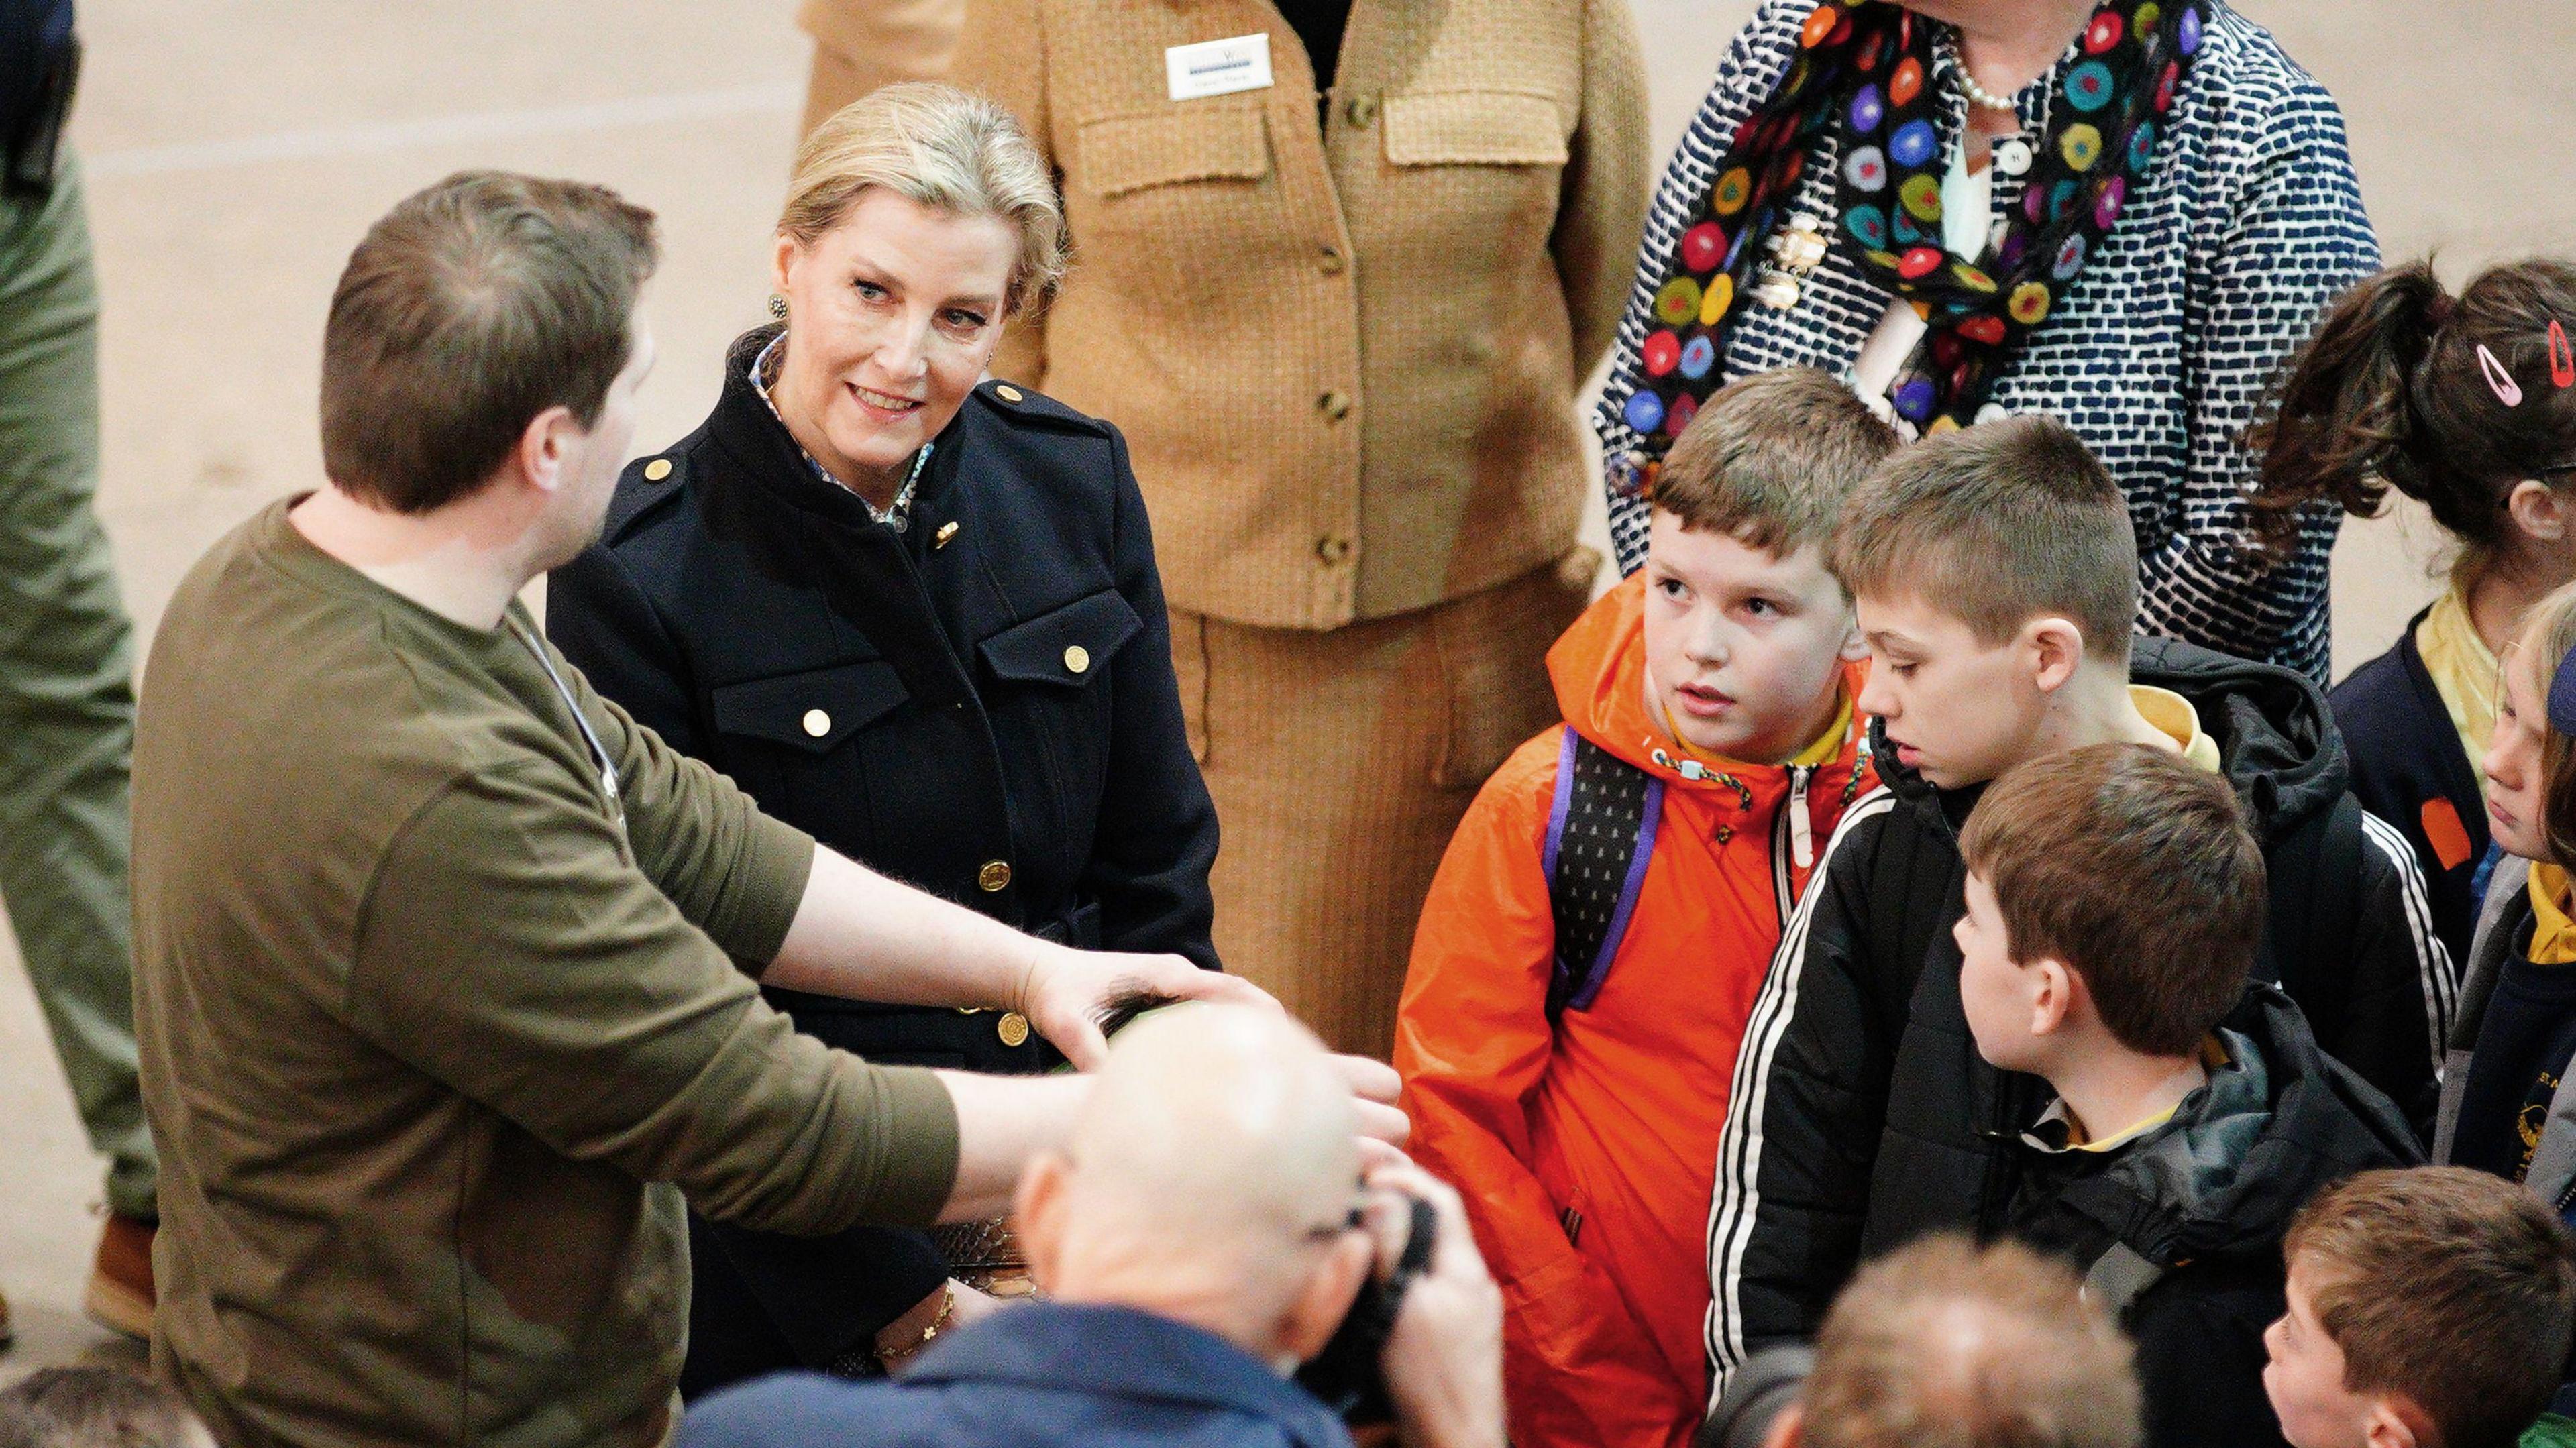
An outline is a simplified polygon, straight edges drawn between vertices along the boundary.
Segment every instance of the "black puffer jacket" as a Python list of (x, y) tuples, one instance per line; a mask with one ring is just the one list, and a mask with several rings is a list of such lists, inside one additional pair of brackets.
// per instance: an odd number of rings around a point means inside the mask
[[(1982, 788), (1939, 791), (1879, 748), (1876, 762), (1886, 785), (1849, 809), (1789, 927), (1748, 1023), (1718, 1163), (1708, 1252), (1714, 1292), (1707, 1333), (1718, 1386), (1749, 1349), (1809, 1337), (1858, 1261), (1933, 1229), (1999, 1230), (2011, 1196), (2014, 1142), (2045, 1087), (1987, 1066), (1977, 1054), (1960, 1005), (1953, 924), (1965, 908), (1957, 835)], [(2268, 864), (2272, 908), (2259, 970), (2301, 1004), (2320, 1044), (2405, 1109), (2420, 1133), (2432, 1117), (2434, 1067), (2456, 984), (2452, 964), (2431, 931), (2423, 883), (2407, 842), (2350, 801), (2346, 760), (2320, 692), (2304, 675), (2171, 641), (2137, 640), (2131, 678), (2183, 694), (2219, 748), (2224, 770), (2248, 806)]]
[[(2029, 1139), (2020, 1144), (2008, 1224), (2013, 1235), (2065, 1256), (2122, 1304), (2121, 1321), (2136, 1341), (2149, 1448), (2283, 1443), (2262, 1383), (2264, 1328), (2284, 1311), (2281, 1240), (2293, 1215), (2315, 1192), (2358, 1171), (2420, 1162), (2413, 1131), (2384, 1096), (2320, 1050), (2300, 1010), (2278, 989), (2258, 984), (2220, 1029), (2228, 1060), (2162, 1127), (2120, 1149), (2103, 1153), (2046, 1150)], [(2117, 1288), (2122, 1261), (2153, 1277), (2132, 1295)], [(2104, 1261), (2117, 1245), (2126, 1256)]]

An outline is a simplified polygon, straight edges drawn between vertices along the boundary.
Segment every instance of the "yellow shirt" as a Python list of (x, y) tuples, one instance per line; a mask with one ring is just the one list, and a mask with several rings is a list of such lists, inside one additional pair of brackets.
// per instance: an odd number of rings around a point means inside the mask
[(2534, 913), (2534, 931), (2527, 957), (2536, 965), (2558, 965), (2576, 962), (2576, 919), (2572, 919), (2569, 907), (2571, 882), (2567, 871), (2554, 864), (2535, 862), (2529, 867), (2528, 894)]
[(2463, 596), (2456, 588), (2446, 592), (2432, 607), (2413, 633), (2416, 646), (2457, 733), (2483, 799), (2487, 786), (2483, 771), (2476, 767), (2492, 737), (2497, 713), (2500, 670), (2497, 658), (2476, 631)]
[(2128, 686), (2132, 704), (2148, 723), (2173, 739), (2187, 760), (2213, 773), (2222, 771), (2222, 759), (2214, 739), (2203, 730), (2195, 710), (2187, 699), (2175, 692), (2154, 686), (2133, 683)]

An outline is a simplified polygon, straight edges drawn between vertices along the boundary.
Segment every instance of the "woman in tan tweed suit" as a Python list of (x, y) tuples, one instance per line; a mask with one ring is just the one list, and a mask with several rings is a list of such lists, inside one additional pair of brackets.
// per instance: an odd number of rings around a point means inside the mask
[[(1263, 0), (971, 0), (951, 79), (983, 88), (1018, 113), (1060, 174), (1077, 264), (1055, 307), (1014, 330), (993, 369), (1121, 426), (1149, 506), (1170, 603), (1183, 704), (1224, 831), (1214, 879), (1218, 952), (1347, 1052), (1386, 1053), (1415, 919), (1446, 840), (1479, 784), (1511, 748), (1555, 718), (1542, 656), (1587, 600), (1598, 559), (1575, 542), (1588, 477), (1574, 396), (1609, 340), (1626, 289), (1649, 177), (1642, 60), (1627, 0), (1357, 0), (1346, 9)], [(1196, 44), (1227, 39), (1267, 53), (1267, 84), (1177, 99)]]

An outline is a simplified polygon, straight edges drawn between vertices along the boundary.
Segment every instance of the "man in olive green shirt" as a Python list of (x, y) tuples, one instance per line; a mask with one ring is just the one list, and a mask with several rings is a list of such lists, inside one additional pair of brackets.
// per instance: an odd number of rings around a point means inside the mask
[(137, 1012), (146, 1100), (164, 1159), (155, 1360), (231, 1448), (276, 1444), (656, 1444), (670, 1434), (688, 1303), (683, 1193), (708, 1215), (786, 1232), (996, 1214), (1029, 1152), (1058, 1137), (1084, 1085), (874, 1067), (798, 1034), (759, 1000), (756, 980), (894, 1002), (1014, 1007), (1085, 1065), (1102, 1050), (1090, 1013), (1120, 988), (1258, 1000), (1257, 991), (1178, 960), (1067, 952), (877, 877), (759, 814), (742, 794), (601, 699), (544, 641), (515, 595), (596, 535), (633, 427), (634, 392), (652, 358), (633, 306), (656, 253), (650, 215), (598, 188), (480, 172), (455, 177), (396, 206), (351, 256), (326, 331), (322, 413), (328, 489), (267, 509), (210, 550), (173, 598), (147, 668), (135, 767)]

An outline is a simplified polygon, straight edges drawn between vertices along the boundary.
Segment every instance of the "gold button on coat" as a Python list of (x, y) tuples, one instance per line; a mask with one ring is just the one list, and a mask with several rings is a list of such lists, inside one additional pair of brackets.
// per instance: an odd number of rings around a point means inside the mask
[(817, 708), (806, 711), (801, 720), (802, 728), (810, 737), (821, 738), (828, 734), (833, 726), (831, 716), (824, 710)]
[(659, 482), (667, 478), (673, 472), (673, 464), (668, 458), (657, 458), (646, 464), (642, 475), (649, 481)]
[(1018, 1047), (1027, 1041), (1030, 1034), (1030, 1025), (1026, 1018), (1017, 1012), (1009, 1012), (1002, 1015), (997, 1023), (997, 1035), (1002, 1044), (1008, 1047)]
[(1091, 657), (1087, 649), (1077, 644), (1068, 646), (1064, 651), (1063, 658), (1066, 668), (1072, 673), (1078, 675), (1084, 674), (1091, 665)]
[(980, 868), (977, 879), (980, 889), (988, 893), (997, 892), (1007, 887), (1012, 877), (1012, 870), (1007, 861), (994, 860), (986, 863)]
[(1335, 247), (1327, 245), (1320, 248), (1318, 263), (1319, 269), (1326, 275), (1338, 275), (1345, 269), (1346, 261), (1340, 251)]
[(1329, 536), (1319, 540), (1316, 549), (1318, 557), (1327, 564), (1337, 564), (1348, 558), (1353, 550), (1352, 541), (1346, 538)]
[(1375, 119), (1378, 109), (1378, 101), (1374, 96), (1363, 95), (1350, 98), (1345, 108), (1345, 114), (1350, 124), (1356, 127), (1367, 127)]
[(1006, 384), (997, 384), (994, 390), (996, 395), (1001, 399), (1007, 402), (1017, 403), (1024, 400), (1024, 394), (1016, 388)]
[(1327, 420), (1337, 422), (1346, 417), (1352, 409), (1352, 401), (1343, 393), (1337, 390), (1324, 392), (1317, 399), (1317, 407)]

